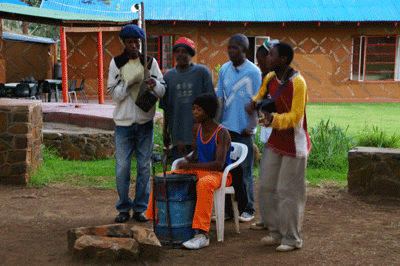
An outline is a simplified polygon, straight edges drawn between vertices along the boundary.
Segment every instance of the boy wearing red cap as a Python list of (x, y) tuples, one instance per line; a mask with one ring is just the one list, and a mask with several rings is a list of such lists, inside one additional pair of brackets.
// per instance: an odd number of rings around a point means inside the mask
[(191, 110), (193, 101), (198, 95), (205, 93), (214, 93), (214, 88), (210, 72), (205, 66), (190, 62), (195, 53), (195, 42), (188, 38), (183, 37), (178, 39), (173, 47), (173, 52), (177, 65), (172, 69), (166, 72), (164, 76), (164, 80), (166, 84), (166, 91), (164, 96), (160, 101), (160, 106), (164, 111), (164, 145), (168, 147), (172, 143), (172, 153), (173, 159), (177, 159), (191, 152), (191, 148), (192, 138), (191, 129), (194, 123)]

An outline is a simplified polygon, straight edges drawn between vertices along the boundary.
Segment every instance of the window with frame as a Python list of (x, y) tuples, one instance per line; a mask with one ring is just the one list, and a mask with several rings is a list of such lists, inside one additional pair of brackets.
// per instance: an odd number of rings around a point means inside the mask
[(161, 70), (167, 70), (173, 68), (173, 55), (172, 51), (173, 43), (173, 36), (171, 35), (149, 35), (151, 36), (147, 36), (147, 51), (148, 55), (153, 57), (157, 60)]
[(390, 35), (388, 36), (357, 36), (352, 38), (352, 51), (351, 74), (351, 80), (362, 81), (373, 81), (384, 80), (391, 81), (399, 79), (399, 70), (400, 66), (399, 61), (399, 37)]
[(268, 36), (255, 36), (253, 37), (248, 37), (249, 43), (249, 49), (246, 56), (250, 61), (256, 64), (257, 64), (256, 53), (258, 48), (263, 44), (265, 40), (270, 40), (270, 37)]

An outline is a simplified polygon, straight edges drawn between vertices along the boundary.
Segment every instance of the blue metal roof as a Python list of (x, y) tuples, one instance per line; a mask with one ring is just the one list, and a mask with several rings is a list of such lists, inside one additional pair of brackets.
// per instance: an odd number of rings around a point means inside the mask
[[(247, 22), (275, 22), (306, 21), (339, 22), (350, 21), (354, 22), (365, 21), (400, 21), (400, 0), (394, 0), (282, 0), (264, 1), (256, 0), (199, 0), (195, 1), (191, 0), (143, 0), (145, 8), (145, 20), (201, 21), (223, 21), (230, 22), (234, 21)], [(85, 14), (116, 17), (116, 18), (137, 19), (137, 13), (132, 13), (131, 6), (135, 3), (141, 3), (130, 0), (87, 1), (79, 0), (42, 0), (41, 8)]]
[(7, 32), (3, 31), (3, 39), (8, 40), (20, 41), (25, 42), (32, 42), (48, 44), (52, 44), (60, 41), (57, 39), (48, 38), (36, 36), (28, 35), (23, 35)]
[(0, 0), (0, 3), (5, 3), (14, 4), (18, 5), (29, 6), (29, 5), (23, 2), (16, 0)]

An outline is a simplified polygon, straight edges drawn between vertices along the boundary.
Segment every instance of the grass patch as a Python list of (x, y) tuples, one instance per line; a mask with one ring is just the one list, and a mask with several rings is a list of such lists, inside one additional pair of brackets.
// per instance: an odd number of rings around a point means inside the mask
[[(38, 188), (55, 184), (64, 184), (78, 186), (90, 187), (100, 189), (116, 188), (115, 179), (115, 159), (106, 159), (90, 161), (71, 161), (60, 158), (55, 150), (50, 150), (45, 147), (43, 149), (43, 164), (31, 177), (28, 186), (31, 187), (38, 187)], [(136, 177), (136, 159), (132, 158), (132, 169), (131, 176)], [(156, 173), (162, 172), (162, 165), (159, 163), (155, 164)], [(130, 183), (133, 183), (135, 179), (133, 177)]]
[(327, 121), (328, 119), (333, 123), (343, 128), (348, 128), (347, 133), (351, 136), (356, 136), (366, 127), (378, 126), (381, 130), (385, 131), (388, 135), (398, 134), (400, 128), (399, 124), (400, 112), (400, 103), (307, 103), (307, 117), (308, 127), (313, 127), (318, 124), (322, 120)]

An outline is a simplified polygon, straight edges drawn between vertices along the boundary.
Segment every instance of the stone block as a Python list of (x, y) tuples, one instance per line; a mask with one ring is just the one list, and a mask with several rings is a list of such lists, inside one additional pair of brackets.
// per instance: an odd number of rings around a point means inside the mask
[(10, 175), (14, 176), (23, 175), (28, 173), (29, 167), (27, 163), (22, 163), (24, 164), (14, 164), (10, 166)]
[(26, 162), (28, 158), (27, 151), (28, 150), (18, 150), (20, 151), (14, 150), (12, 150), (8, 152), (8, 157), (7, 162), (10, 164), (18, 163), (22, 163)]
[(9, 176), (10, 165), (6, 164), (2, 164), (0, 167), (0, 177), (5, 177)]
[(24, 112), (26, 113), (15, 113), (13, 114), (12, 123), (31, 123), (31, 116), (29, 112)]
[(19, 136), (15, 138), (15, 148), (20, 150), (21, 149), (31, 149), (32, 147), (32, 138), (28, 138), (27, 136)]
[(7, 113), (3, 112), (0, 112), (0, 134), (6, 132), (7, 130), (7, 123), (8, 125), (7, 118)]
[(130, 228), (127, 224), (113, 224), (109, 225), (89, 227), (83, 227), (71, 229), (67, 231), (68, 248), (71, 252), (76, 240), (80, 237), (84, 235), (104, 236), (113, 237), (127, 237), (132, 238), (132, 232)]
[(154, 260), (158, 260), (161, 252), (162, 246), (154, 232), (150, 229), (139, 226), (133, 226), (131, 229), (133, 237), (139, 245), (141, 250), (140, 255), (141, 258), (151, 258)]
[(20, 175), (16, 176), (10, 175), (4, 177), (0, 176), (0, 183), (5, 185), (20, 186), (25, 186), (28, 184), (29, 178), (28, 174), (23, 174), (25, 175)]
[(97, 149), (95, 154), (95, 158), (99, 159), (112, 157), (114, 155), (115, 149), (109, 148), (103, 148), (105, 147), (101, 148), (101, 147)]
[(76, 228), (68, 230), (67, 234), (68, 240), (68, 249), (70, 253), (77, 258), (93, 258), (110, 260), (114, 261), (124, 259), (142, 259), (144, 258), (158, 261), (162, 246), (161, 244), (152, 230), (138, 226), (131, 226), (127, 224), (113, 224), (101, 226)]
[(349, 167), (348, 178), (348, 182), (349, 192), (355, 194), (376, 194), (384, 196), (389, 196), (400, 197), (400, 149), (361, 147), (356, 147), (356, 148), (348, 152)]
[(73, 249), (73, 257), (81, 259), (85, 259), (96, 258), (97, 260), (104, 261), (132, 260), (136, 260), (139, 256), (139, 247), (135, 240), (131, 238), (123, 238), (109, 237), (88, 235), (84, 235), (76, 240)]
[(81, 150), (77, 147), (72, 147), (71, 149), (67, 151), (67, 159), (72, 160), (80, 160), (81, 156)]
[(0, 138), (0, 152), (7, 151), (11, 149), (12, 149), (12, 145), (9, 144), (11, 143), (7, 143)]
[(28, 124), (14, 124), (16, 125), (11, 125), (8, 130), (9, 133), (12, 134), (26, 134), (30, 133), (30, 125)]

